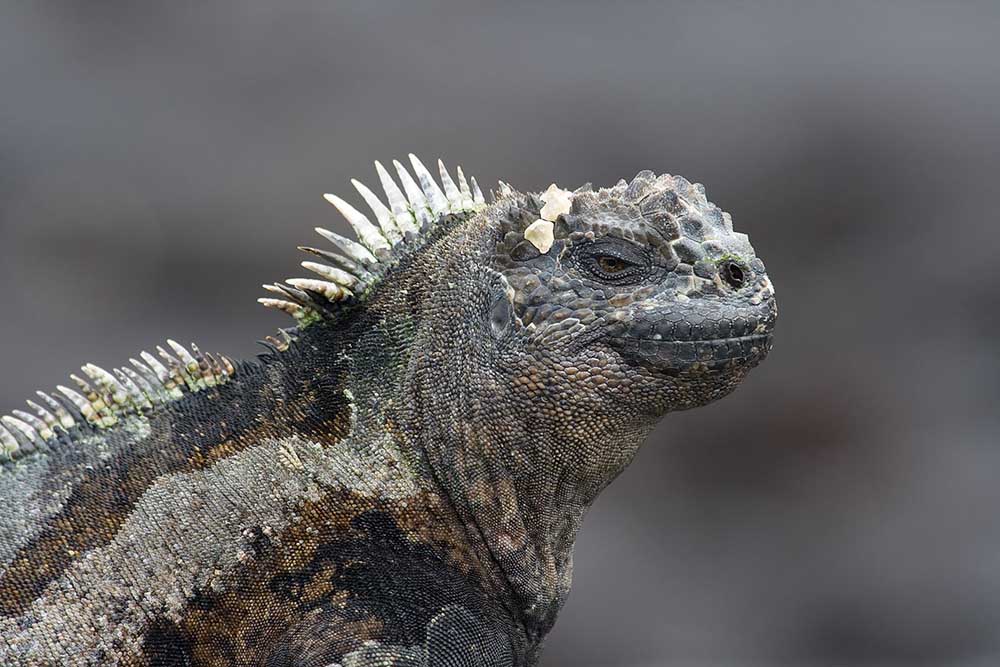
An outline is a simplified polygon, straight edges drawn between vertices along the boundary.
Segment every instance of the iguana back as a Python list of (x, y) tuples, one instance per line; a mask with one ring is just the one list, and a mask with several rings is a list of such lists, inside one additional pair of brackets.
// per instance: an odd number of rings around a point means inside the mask
[(110, 373), (88, 364), (75, 382), (4, 418), (0, 436), (0, 660), (1, 664), (242, 665), (533, 665), (570, 587), (572, 546), (582, 516), (595, 497), (630, 461), (642, 439), (665, 412), (703, 404), (727, 393), (767, 354), (776, 312), (770, 284), (745, 235), (734, 233), (728, 216), (706, 201), (702, 186), (648, 172), (608, 189), (519, 194), (503, 184), (491, 205), (459, 169), (457, 183), (440, 162), (440, 187), (413, 155), (414, 178), (395, 162), (401, 186), (376, 162), (386, 202), (355, 180), (375, 222), (338, 197), (327, 195), (358, 233), (359, 243), (319, 229), (335, 249), (303, 248), (324, 261), (303, 264), (321, 277), (265, 286), (276, 295), (260, 302), (294, 316), (297, 325), (267, 339), (268, 353), (240, 363), (174, 343)]

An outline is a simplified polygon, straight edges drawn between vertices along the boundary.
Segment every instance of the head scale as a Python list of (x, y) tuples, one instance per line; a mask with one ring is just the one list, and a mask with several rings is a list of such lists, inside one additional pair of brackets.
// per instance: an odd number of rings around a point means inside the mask
[(629, 183), (622, 181), (612, 188), (569, 192), (554, 185), (540, 195), (509, 193), (488, 211), (503, 232), (492, 261), (509, 285), (514, 335), (542, 364), (572, 369), (575, 384), (591, 384), (591, 391), (658, 416), (666, 411), (697, 406), (727, 394), (769, 352), (776, 313), (773, 288), (746, 235), (733, 231), (731, 217), (706, 200), (704, 188), (681, 177), (642, 171)]

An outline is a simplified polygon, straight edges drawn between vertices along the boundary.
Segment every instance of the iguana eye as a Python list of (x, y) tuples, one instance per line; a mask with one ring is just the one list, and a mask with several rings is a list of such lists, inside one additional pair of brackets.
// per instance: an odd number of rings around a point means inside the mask
[(650, 260), (645, 250), (629, 242), (613, 240), (595, 242), (579, 247), (576, 256), (576, 261), (579, 267), (601, 282), (622, 285), (639, 283), (650, 273)]

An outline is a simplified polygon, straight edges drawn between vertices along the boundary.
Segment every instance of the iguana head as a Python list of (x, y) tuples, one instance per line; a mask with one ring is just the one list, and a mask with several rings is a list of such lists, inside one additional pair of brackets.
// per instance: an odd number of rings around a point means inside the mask
[(642, 171), (629, 183), (622, 181), (608, 189), (567, 192), (554, 185), (539, 195), (506, 194), (492, 213), (503, 233), (493, 261), (509, 287), (506, 301), (495, 303), (494, 332), (501, 331), (533, 364), (548, 368), (550, 378), (563, 375), (576, 394), (593, 397), (583, 403), (612, 401), (650, 416), (703, 404), (727, 394), (769, 352), (776, 311), (773, 288), (746, 235), (734, 232), (730, 216), (706, 200), (703, 187), (680, 177)]

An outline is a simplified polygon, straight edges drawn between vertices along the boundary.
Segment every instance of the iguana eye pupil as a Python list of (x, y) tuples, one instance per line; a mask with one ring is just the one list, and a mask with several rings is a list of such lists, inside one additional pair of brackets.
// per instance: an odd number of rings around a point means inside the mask
[(597, 258), (597, 262), (603, 272), (615, 274), (624, 271), (627, 267), (627, 263), (622, 259), (608, 255), (604, 255)]
[(745, 282), (745, 275), (743, 269), (736, 262), (728, 261), (722, 265), (722, 273), (723, 277), (730, 286), (734, 288), (741, 288)]

